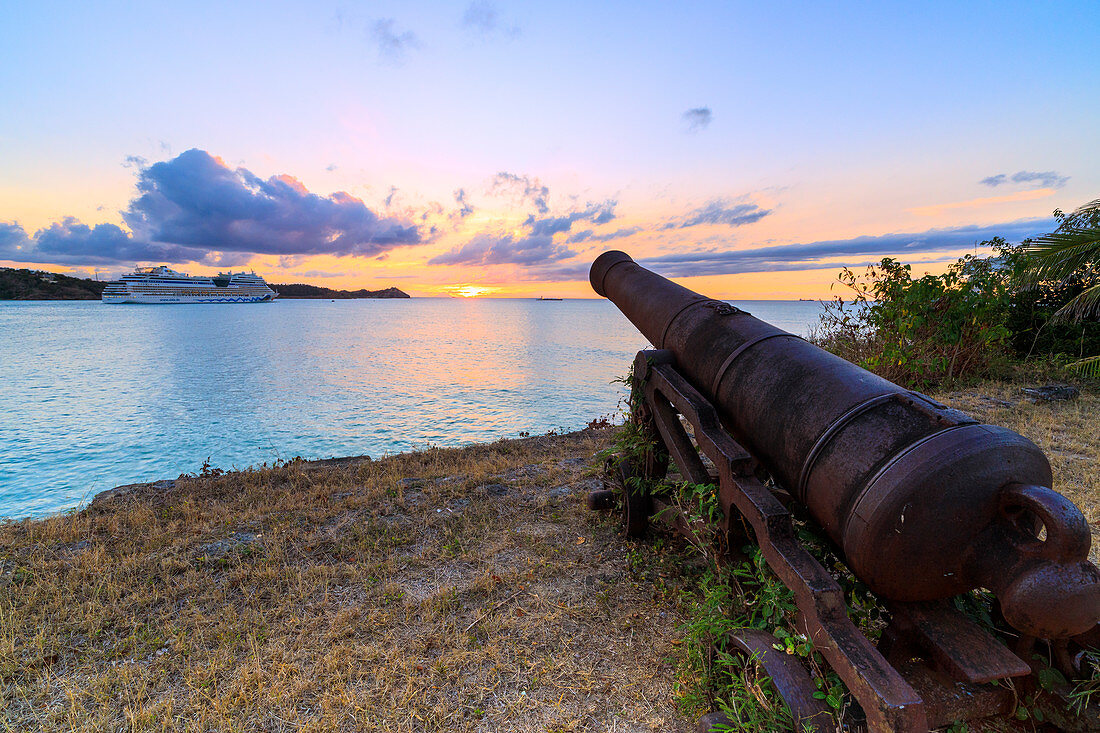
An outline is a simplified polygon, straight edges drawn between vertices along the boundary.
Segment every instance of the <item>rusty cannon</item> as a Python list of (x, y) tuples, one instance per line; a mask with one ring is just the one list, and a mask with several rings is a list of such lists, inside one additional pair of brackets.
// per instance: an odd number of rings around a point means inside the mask
[[(609, 472), (608, 489), (588, 497), (593, 509), (620, 497), (628, 534), (640, 535), (655, 514), (687, 534), (691, 523), (659, 489), (643, 493), (627, 488), (636, 477), (654, 483), (665, 476), (670, 458), (687, 482), (716, 485), (726, 548), (736, 547), (738, 531), (750, 530), (770, 568), (795, 593), (800, 627), (851, 691), (870, 730), (922, 731), (956, 721), (1010, 712), (1023, 692), (1033, 689), (1048, 696), (1063, 729), (1100, 730), (1095, 710), (1069, 715), (1070, 685), (1048, 681), (1087, 674), (1087, 649), (1100, 647), (1100, 570), (1087, 560), (1092, 536), (1080, 509), (1053, 490), (1050, 463), (1035, 444), (1008, 429), (983, 424), (918, 392), (909, 391), (726, 303), (697, 294), (640, 266), (623, 252), (609, 251), (596, 258), (589, 275), (595, 292), (610, 299), (656, 348), (637, 354), (632, 379), (632, 420), (653, 445), (643, 458), (624, 460)], [(840, 584), (797, 540), (792, 511), (821, 526), (850, 570), (883, 601), (891, 620), (875, 646), (850, 621)], [(747, 630), (732, 642), (759, 661), (798, 722), (818, 723), (824, 711), (807, 674), (787, 654), (769, 653), (772, 639)], [(984, 628), (956, 610), (948, 598), (983, 588), (996, 596), (997, 631)]]

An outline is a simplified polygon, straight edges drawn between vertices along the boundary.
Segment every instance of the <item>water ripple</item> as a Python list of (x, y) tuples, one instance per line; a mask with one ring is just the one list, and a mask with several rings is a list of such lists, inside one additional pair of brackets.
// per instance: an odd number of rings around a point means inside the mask
[[(198, 470), (205, 460), (219, 467), (242, 467), (300, 455), (309, 458), (367, 454), (379, 456), (430, 444), (451, 446), (560, 429), (573, 430), (617, 408), (622, 386), (610, 382), (626, 370), (636, 350), (647, 347), (644, 338), (606, 301), (574, 301), (414, 299), (410, 300), (286, 301), (262, 305), (107, 306), (97, 302), (0, 303), (0, 517), (36, 516), (77, 506), (95, 493), (120, 484), (164, 478)], [(753, 302), (738, 305), (783, 328), (802, 334), (821, 310), (817, 303)]]

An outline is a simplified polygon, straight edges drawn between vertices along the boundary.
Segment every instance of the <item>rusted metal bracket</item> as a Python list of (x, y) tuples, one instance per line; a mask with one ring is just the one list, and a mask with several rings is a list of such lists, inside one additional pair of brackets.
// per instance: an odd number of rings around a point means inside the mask
[[(777, 638), (766, 631), (755, 629), (742, 629), (728, 636), (734, 651), (740, 652), (748, 664), (755, 661), (763, 670), (778, 693), (788, 706), (795, 731), (813, 730), (825, 731), (834, 728), (833, 716), (826, 704), (815, 696), (817, 690), (802, 664), (794, 657), (776, 650)], [(706, 733), (735, 727), (734, 723), (723, 713), (712, 713), (702, 717), (697, 728), (700, 733)]]
[[(1030, 666), (984, 630), (948, 606), (947, 602), (924, 602), (920, 603), (889, 603), (892, 622), (884, 637), (885, 642), (892, 643), (901, 638), (909, 638), (932, 661), (938, 671), (956, 681), (970, 683), (983, 683), (995, 680), (1028, 675), (1031, 671)], [(892, 654), (881, 641), (879, 647), (890, 659), (897, 657), (900, 662), (904, 654)]]

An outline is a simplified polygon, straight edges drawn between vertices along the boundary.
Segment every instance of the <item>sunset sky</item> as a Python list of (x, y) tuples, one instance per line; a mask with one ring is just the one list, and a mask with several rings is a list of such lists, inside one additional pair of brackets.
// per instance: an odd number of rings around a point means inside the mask
[(730, 298), (826, 297), (839, 269), (894, 256), (933, 272), (993, 235), (1016, 241), (1051, 229), (1054, 208), (1069, 210), (1100, 196), (1100, 82), (1095, 50), (1100, 14), (1096, 1), (1047, 3), (409, 2), (365, 3), (6, 3), (0, 14), (0, 264), (111, 277), (138, 265), (167, 263), (192, 274), (247, 267), (275, 282), (306, 282), (338, 288), (400, 288), (413, 295), (590, 296), (587, 267), (605, 249), (623, 249), (648, 266), (709, 295)]

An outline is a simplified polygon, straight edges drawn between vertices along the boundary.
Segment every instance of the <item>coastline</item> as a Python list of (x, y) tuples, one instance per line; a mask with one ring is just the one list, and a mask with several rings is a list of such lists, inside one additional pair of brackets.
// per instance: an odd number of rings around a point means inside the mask
[[(197, 470), (208, 456), (213, 465), (242, 467), (300, 455), (312, 458), (366, 454), (378, 456), (431, 444), (455, 446), (559, 428), (579, 429), (588, 422), (578, 417), (614, 411), (620, 391), (613, 378), (624, 371), (643, 340), (617, 329), (619, 315), (607, 301), (572, 301), (548, 312), (543, 304), (525, 300), (454, 301), (443, 297), (374, 301), (291, 300), (268, 307), (109, 307), (98, 302), (0, 303), (0, 331), (9, 328), (15, 338), (0, 341), (0, 374), (14, 396), (0, 420), (12, 452), (6, 466), (8, 481), (0, 483), (0, 516), (42, 515), (76, 505), (96, 493), (122, 484), (166, 478)], [(454, 337), (472, 328), (473, 340)], [(154, 400), (170, 408), (148, 408)], [(545, 326), (530, 329), (534, 317)], [(20, 507), (24, 495), (31, 510)]]

